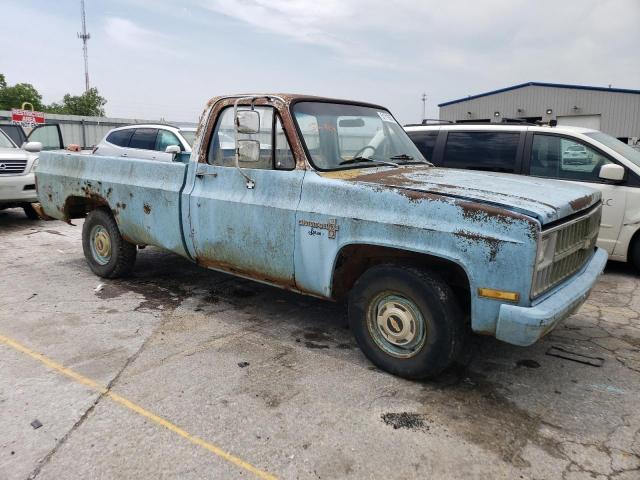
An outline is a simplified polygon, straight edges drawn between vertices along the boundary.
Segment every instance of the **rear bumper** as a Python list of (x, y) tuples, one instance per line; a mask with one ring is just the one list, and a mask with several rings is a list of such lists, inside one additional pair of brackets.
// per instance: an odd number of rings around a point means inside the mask
[(605, 267), (608, 257), (605, 250), (598, 248), (595, 253), (582, 271), (570, 279), (560, 288), (539, 303), (531, 307), (525, 307), (503, 304), (500, 309), (496, 331), (496, 338), (515, 345), (526, 346), (533, 344), (556, 326), (560, 321), (573, 313), (583, 304)]
[(28, 203), (37, 202), (38, 198), (35, 188), (35, 177), (33, 173), (29, 173), (25, 175), (5, 176), (0, 176), (0, 204)]

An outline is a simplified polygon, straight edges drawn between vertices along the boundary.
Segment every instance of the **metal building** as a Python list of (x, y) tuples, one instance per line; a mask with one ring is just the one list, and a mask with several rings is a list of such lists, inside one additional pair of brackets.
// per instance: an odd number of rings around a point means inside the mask
[(559, 125), (583, 126), (600, 130), (631, 144), (637, 144), (640, 136), (640, 90), (533, 82), (529, 82), (439, 104), (439, 120), (466, 122), (501, 122), (507, 119), (523, 119), (529, 121), (544, 121), (557, 120)]

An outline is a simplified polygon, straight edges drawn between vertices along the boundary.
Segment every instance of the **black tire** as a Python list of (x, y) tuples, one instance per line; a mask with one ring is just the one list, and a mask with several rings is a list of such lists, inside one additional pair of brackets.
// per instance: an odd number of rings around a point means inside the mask
[(32, 204), (28, 203), (29, 204), (23, 204), (22, 208), (26, 216), (31, 220), (36, 220), (40, 219), (39, 215), (38, 214), (33, 207)]
[(629, 259), (630, 263), (635, 267), (636, 273), (640, 273), (640, 233), (636, 233), (633, 238), (631, 243), (629, 247)]
[[(452, 289), (434, 272), (409, 266), (385, 264), (370, 268), (358, 280), (350, 293), (348, 312), (350, 326), (362, 351), (379, 368), (404, 378), (416, 379), (434, 377), (451, 365), (458, 358), (465, 336), (465, 326)], [(401, 357), (405, 345), (398, 347), (385, 338), (384, 327), (377, 327), (380, 323), (387, 325), (386, 336), (404, 330), (402, 318), (390, 313), (380, 313), (397, 311), (403, 314), (404, 301), (418, 309), (416, 318), (422, 318), (424, 326), (423, 341), (418, 341), (419, 335), (414, 335), (415, 346), (406, 351), (410, 356)], [(411, 321), (403, 323), (419, 325), (420, 321)], [(379, 318), (385, 318), (385, 314), (389, 315), (388, 320), (380, 322)], [(414, 319), (410, 313), (406, 318)]]
[[(87, 215), (83, 227), (82, 235), (83, 251), (86, 259), (91, 269), (96, 275), (106, 278), (118, 278), (126, 276), (130, 273), (135, 263), (137, 251), (136, 245), (125, 241), (120, 234), (117, 224), (111, 213), (105, 209), (97, 209), (92, 211)], [(106, 252), (103, 246), (106, 242), (96, 242), (94, 238), (96, 234), (109, 242), (108, 255), (100, 256), (100, 252)]]

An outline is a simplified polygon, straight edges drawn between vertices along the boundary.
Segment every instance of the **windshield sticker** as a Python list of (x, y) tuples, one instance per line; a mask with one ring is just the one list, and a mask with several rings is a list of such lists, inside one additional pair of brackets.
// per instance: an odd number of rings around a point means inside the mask
[(390, 113), (378, 111), (377, 113), (382, 120), (386, 122), (396, 123), (394, 119)]

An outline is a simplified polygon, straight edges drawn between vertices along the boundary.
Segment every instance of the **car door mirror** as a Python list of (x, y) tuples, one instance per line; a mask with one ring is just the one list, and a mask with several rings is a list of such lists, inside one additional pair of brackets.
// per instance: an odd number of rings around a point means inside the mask
[(615, 164), (605, 164), (600, 168), (599, 177), (601, 179), (612, 181), (623, 181), (625, 174), (625, 170), (622, 166)]
[(260, 142), (256, 140), (238, 140), (237, 144), (238, 152), (238, 160), (240, 164), (254, 164), (258, 162), (260, 158)]
[(35, 153), (40, 152), (43, 148), (43, 146), (41, 142), (31, 141), (23, 144), (22, 149), (23, 149), (28, 152)]
[(257, 110), (238, 110), (237, 112), (235, 121), (236, 121), (237, 132), (241, 134), (255, 134), (259, 133), (260, 129), (260, 116)]
[(171, 154), (175, 155), (180, 153), (182, 151), (181, 150), (180, 146), (176, 145), (168, 145), (165, 149), (165, 153)]

